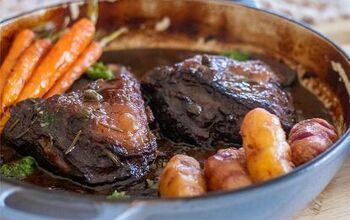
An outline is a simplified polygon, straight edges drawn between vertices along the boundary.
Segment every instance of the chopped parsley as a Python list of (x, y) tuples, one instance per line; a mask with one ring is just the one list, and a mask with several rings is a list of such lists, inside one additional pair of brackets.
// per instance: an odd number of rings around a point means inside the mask
[(54, 122), (54, 118), (48, 113), (43, 111), (44, 110), (39, 111), (38, 113), (40, 116), (40, 126), (43, 128), (47, 128)]
[(159, 187), (159, 183), (158, 183), (155, 181), (150, 179), (146, 179), (147, 185), (148, 188), (153, 189), (158, 189)]
[(31, 175), (36, 169), (37, 167), (36, 162), (34, 158), (29, 156), (26, 156), (19, 160), (11, 163), (1, 165), (0, 170), (0, 172), (3, 176), (17, 178), (21, 179)]
[(113, 77), (113, 72), (105, 65), (101, 62), (98, 62), (96, 63), (87, 69), (87, 73), (86, 71), (88, 77), (94, 80), (101, 79), (112, 79)]
[(127, 199), (131, 197), (125, 193), (127, 192), (124, 191), (118, 192), (116, 189), (111, 195), (107, 196), (107, 199), (111, 199), (115, 200), (114, 199), (118, 200), (123, 199)]
[(246, 61), (250, 59), (251, 58), (251, 54), (249, 52), (245, 52), (238, 50), (234, 50), (230, 51), (227, 51), (220, 53), (220, 55), (225, 56), (232, 59), (239, 61)]

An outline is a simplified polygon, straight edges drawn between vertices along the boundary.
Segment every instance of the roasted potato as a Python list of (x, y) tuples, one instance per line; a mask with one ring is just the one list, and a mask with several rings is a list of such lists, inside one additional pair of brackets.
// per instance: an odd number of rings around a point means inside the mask
[(322, 119), (318, 118), (314, 118), (298, 122), (291, 130), (289, 136), (288, 141), (290, 145), (292, 153), (292, 160), (295, 165), (299, 165), (311, 160), (323, 152), (331, 146), (337, 139), (337, 135), (333, 126), (326, 121)]
[(242, 123), (240, 132), (243, 140), (243, 146), (245, 150), (247, 158), (247, 165), (249, 173), (254, 182), (261, 182), (284, 174), (289, 172), (293, 169), (293, 165), (291, 161), (291, 154), (290, 147), (286, 140), (285, 133), (282, 128), (278, 117), (261, 108), (256, 108), (247, 113)]
[(159, 187), (161, 197), (186, 197), (197, 196), (206, 193), (206, 185), (204, 175), (197, 160), (191, 157), (184, 155), (174, 155), (170, 160), (165, 167), (162, 173), (161, 172)]
[(204, 168), (204, 172), (206, 177), (208, 190), (212, 191), (221, 190), (228, 190), (240, 188), (246, 186), (251, 185), (252, 183), (247, 170), (245, 153), (243, 148), (239, 149), (234, 148), (220, 149), (216, 154), (208, 158), (205, 163)]

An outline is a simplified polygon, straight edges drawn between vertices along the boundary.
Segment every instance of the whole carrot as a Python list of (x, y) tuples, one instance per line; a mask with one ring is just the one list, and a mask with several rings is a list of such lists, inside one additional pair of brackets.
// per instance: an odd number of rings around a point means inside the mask
[(35, 70), (32, 76), (21, 92), (19, 97), (17, 101), (21, 101), (28, 98), (32, 98), (41, 97), (51, 88), (58, 78), (62, 76), (70, 67), (77, 58), (82, 52), (91, 42), (95, 33), (95, 28), (93, 23), (87, 19), (83, 18), (78, 21), (72, 26), (70, 30), (67, 30), (58, 41), (50, 50), (39, 65)]
[(46, 93), (44, 97), (47, 98), (57, 94), (61, 94), (67, 91), (78, 78), (92, 65), (99, 59), (103, 51), (103, 47), (107, 45), (110, 42), (128, 31), (126, 28), (121, 28), (105, 37), (99, 42), (92, 42), (83, 52), (74, 63), (68, 71), (59, 78), (52, 88)]
[(2, 99), (2, 110), (5, 108), (10, 106), (14, 104), (18, 97), (27, 80), (29, 79), (33, 72), (35, 67), (37, 66), (47, 52), (51, 45), (51, 41), (47, 39), (39, 39), (34, 41), (34, 43), (25, 50), (19, 58), (16, 64), (12, 70), (10, 75), (4, 88)]
[(7, 122), (10, 118), (11, 115), (9, 111), (5, 111), (4, 113), (0, 118), (0, 134), (1, 134)]
[(35, 35), (32, 31), (28, 29), (24, 29), (17, 34), (7, 55), (2, 64), (0, 68), (0, 105), (1, 103), (1, 99), (4, 87), (7, 79), (10, 73), (19, 57), (26, 48), (31, 44), (34, 39)]
[(74, 63), (72, 67), (60, 78), (59, 78), (51, 89), (46, 93), (44, 97), (47, 98), (57, 94), (62, 94), (71, 87), (71, 86), (74, 82), (76, 80), (93, 64), (99, 59), (102, 54), (103, 49), (102, 49), (101, 45), (97, 42), (92, 42), (83, 52)]

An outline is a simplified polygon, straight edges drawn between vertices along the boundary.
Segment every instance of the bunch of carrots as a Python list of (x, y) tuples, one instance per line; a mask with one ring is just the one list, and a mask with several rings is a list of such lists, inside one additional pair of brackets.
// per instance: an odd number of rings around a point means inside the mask
[(11, 47), (0, 68), (0, 106), (1, 110), (0, 115), (0, 133), (5, 125), (10, 116), (8, 109), (13, 105), (20, 101), (30, 98), (49, 97), (57, 94), (61, 94), (68, 90), (75, 81), (92, 65), (99, 59), (102, 54), (104, 46), (117, 37), (128, 30), (124, 27), (99, 41), (94, 41), (95, 31), (95, 24), (88, 19), (83, 18), (75, 22), (54, 44), (50, 39), (36, 39), (34, 32), (28, 29), (22, 30), (16, 35)]

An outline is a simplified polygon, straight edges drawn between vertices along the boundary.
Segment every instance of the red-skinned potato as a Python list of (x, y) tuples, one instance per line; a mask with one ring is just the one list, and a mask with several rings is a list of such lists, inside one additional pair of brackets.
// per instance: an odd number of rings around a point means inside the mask
[(230, 190), (239, 188), (247, 186), (253, 184), (249, 176), (246, 165), (246, 160), (245, 153), (243, 148), (239, 149), (234, 148), (220, 149), (216, 154), (212, 156), (207, 159), (204, 165), (204, 172), (206, 177), (208, 190), (212, 191), (223, 190)]
[(246, 153), (248, 171), (251, 177), (254, 182), (261, 182), (280, 176), (289, 172), (293, 169), (293, 165), (291, 161), (291, 153), (289, 145), (286, 140), (285, 133), (282, 128), (280, 121), (278, 117), (261, 108), (256, 108), (247, 113), (242, 123), (240, 132), (243, 140), (243, 146)]
[(290, 132), (288, 141), (290, 145), (292, 152), (292, 160), (295, 165), (299, 165), (311, 160), (323, 152), (331, 146), (337, 139), (337, 135), (333, 126), (326, 121), (317, 117), (312, 119), (304, 120), (294, 125)]
[(159, 187), (161, 197), (187, 197), (198, 196), (206, 193), (206, 185), (204, 175), (197, 160), (191, 157), (184, 155), (174, 155), (170, 160), (165, 167), (162, 173), (161, 172)]

